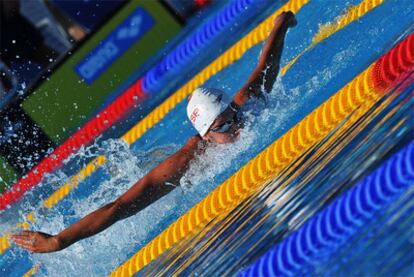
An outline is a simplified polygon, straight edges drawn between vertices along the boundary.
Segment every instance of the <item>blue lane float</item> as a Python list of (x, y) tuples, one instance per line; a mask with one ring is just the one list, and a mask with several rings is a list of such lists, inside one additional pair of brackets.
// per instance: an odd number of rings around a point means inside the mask
[(292, 276), (301, 271), (308, 266), (317, 262), (319, 258), (334, 252), (342, 245), (379, 211), (384, 208), (414, 184), (414, 142), (412, 142), (403, 149), (393, 156), (372, 173), (309, 220), (300, 228), (279, 244), (275, 246), (238, 276)]
[(144, 76), (142, 85), (143, 89), (146, 93), (153, 93), (159, 91), (159, 89), (166, 85), (170, 81), (166, 77), (168, 73), (172, 74), (181, 72), (185, 68), (187, 68), (197, 55), (204, 50), (205, 51), (209, 43), (225, 31), (235, 23), (239, 21), (242, 16), (246, 17), (246, 12), (251, 6), (261, 5), (266, 1), (258, 0), (233, 0), (223, 9), (219, 12), (210, 20), (198, 28), (199, 29), (181, 43), (165, 58), (156, 66), (153, 68)]

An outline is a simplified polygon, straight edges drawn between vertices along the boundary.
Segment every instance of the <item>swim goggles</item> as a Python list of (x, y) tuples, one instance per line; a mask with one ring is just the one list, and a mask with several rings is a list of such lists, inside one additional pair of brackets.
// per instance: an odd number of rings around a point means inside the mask
[(212, 132), (217, 133), (224, 133), (228, 132), (233, 125), (234, 124), (239, 122), (240, 120), (241, 115), (239, 111), (234, 114), (234, 116), (229, 120), (224, 122), (218, 126), (209, 130)]

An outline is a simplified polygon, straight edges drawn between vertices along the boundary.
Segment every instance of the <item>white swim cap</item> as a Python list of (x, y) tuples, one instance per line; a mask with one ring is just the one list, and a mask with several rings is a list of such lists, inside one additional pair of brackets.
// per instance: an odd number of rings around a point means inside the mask
[(222, 91), (218, 89), (206, 88), (198, 88), (193, 92), (188, 101), (187, 109), (187, 113), (188, 117), (192, 123), (195, 128), (201, 136), (204, 136), (217, 117), (219, 115), (226, 109), (231, 102), (231, 99)]

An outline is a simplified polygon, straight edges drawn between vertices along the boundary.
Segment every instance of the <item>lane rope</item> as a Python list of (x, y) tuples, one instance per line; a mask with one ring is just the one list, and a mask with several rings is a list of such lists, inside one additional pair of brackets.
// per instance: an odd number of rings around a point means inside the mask
[(310, 265), (315, 265), (321, 257), (331, 255), (348, 242), (350, 238), (364, 226), (381, 210), (386, 209), (388, 205), (414, 185), (414, 142), (411, 143), (394, 155), (373, 172), (345, 193), (340, 196), (320, 212), (310, 218), (298, 229), (277, 245), (274, 246), (239, 275), (245, 277), (268, 276), (270, 271), (275, 276), (295, 276), (300, 272), (304, 275), (304, 269)]

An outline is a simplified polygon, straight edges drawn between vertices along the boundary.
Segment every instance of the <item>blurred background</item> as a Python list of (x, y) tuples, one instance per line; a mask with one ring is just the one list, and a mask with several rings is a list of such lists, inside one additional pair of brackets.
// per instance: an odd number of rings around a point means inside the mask
[[(82, 41), (92, 34), (103, 25), (120, 9), (129, 1), (123, 0), (109, 0), (105, 1), (93, 0), (29, 0), (25, 1), (15, 0), (2, 0), (1, 5), (1, 57), (2, 79), (2, 92), (3, 96), (16, 90), (17, 82), (29, 84), (36, 80), (41, 72), (61, 59), (69, 50), (80, 46)], [(164, 0), (160, 1), (147, 1), (161, 4), (157, 9), (164, 9), (168, 11), (170, 16), (175, 18), (180, 24), (184, 24), (196, 11), (208, 4), (208, 0), (189, 1)]]

